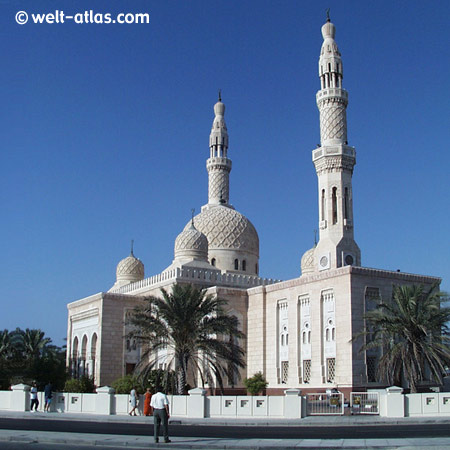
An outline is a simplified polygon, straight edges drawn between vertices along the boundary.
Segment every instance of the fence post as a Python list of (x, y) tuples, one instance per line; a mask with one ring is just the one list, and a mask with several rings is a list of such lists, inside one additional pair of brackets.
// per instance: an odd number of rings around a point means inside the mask
[(302, 418), (302, 410), (301, 406), (302, 401), (301, 394), (301, 390), (297, 389), (286, 389), (284, 392), (285, 396), (284, 401), (284, 418)]
[(30, 411), (30, 386), (25, 384), (18, 384), (11, 387), (12, 391), (11, 396), (11, 410), (16, 411)]
[(96, 403), (96, 413), (104, 415), (112, 415), (112, 404), (115, 392), (115, 390), (108, 386), (104, 386), (96, 389), (97, 394)]
[(403, 390), (401, 387), (393, 386), (385, 389), (387, 394), (386, 399), (386, 409), (387, 417), (404, 417), (404, 401)]
[(195, 388), (188, 391), (189, 395), (187, 398), (187, 416), (191, 418), (205, 418), (205, 410), (206, 390), (199, 388)]

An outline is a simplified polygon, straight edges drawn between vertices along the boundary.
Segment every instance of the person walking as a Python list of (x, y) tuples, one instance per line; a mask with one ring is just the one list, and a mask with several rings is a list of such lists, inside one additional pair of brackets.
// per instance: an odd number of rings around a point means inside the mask
[(45, 386), (44, 391), (45, 400), (44, 411), (46, 412), (50, 412), (50, 407), (52, 400), (52, 394), (53, 388), (51, 382), (50, 382)]
[(37, 412), (38, 410), (39, 404), (38, 395), (38, 391), (36, 382), (33, 382), (33, 384), (30, 391), (31, 399), (31, 405), (30, 410), (33, 411), (33, 407), (35, 407), (34, 411)]
[(150, 404), (151, 402), (152, 394), (150, 388), (147, 388), (144, 401), (144, 407), (143, 412), (144, 416), (151, 416), (152, 414), (152, 408)]
[(136, 412), (137, 402), (137, 394), (136, 389), (134, 386), (130, 393), (130, 405), (132, 409), (131, 410), (129, 413), (130, 417), (132, 415), (137, 416)]
[(155, 443), (159, 443), (159, 435), (161, 422), (162, 422), (163, 434), (165, 443), (172, 442), (169, 438), (168, 429), (168, 419), (170, 418), (169, 409), (169, 402), (166, 394), (162, 392), (161, 386), (157, 386), (155, 390), (156, 390), (156, 394), (152, 395), (151, 402), (151, 407), (153, 408), (154, 424), (154, 439)]

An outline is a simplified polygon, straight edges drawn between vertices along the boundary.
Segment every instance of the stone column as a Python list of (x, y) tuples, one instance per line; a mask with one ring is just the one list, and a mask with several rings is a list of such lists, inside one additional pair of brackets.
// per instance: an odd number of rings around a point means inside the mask
[(403, 390), (401, 387), (393, 386), (385, 389), (387, 394), (386, 399), (386, 411), (387, 417), (405, 417), (404, 410), (404, 399)]
[(96, 403), (96, 413), (103, 415), (110, 415), (114, 413), (113, 403), (115, 391), (114, 389), (108, 386), (104, 386), (96, 389), (97, 394)]
[(25, 384), (18, 384), (13, 386), (12, 385), (11, 402), (10, 409), (13, 411), (30, 411), (30, 386)]
[(187, 414), (189, 418), (204, 418), (206, 411), (206, 390), (199, 388), (195, 388), (189, 391), (188, 390), (189, 395), (187, 399)]
[(285, 396), (284, 401), (284, 418), (302, 418), (301, 411), (301, 406), (302, 401), (301, 392), (299, 389), (286, 389), (284, 392)]

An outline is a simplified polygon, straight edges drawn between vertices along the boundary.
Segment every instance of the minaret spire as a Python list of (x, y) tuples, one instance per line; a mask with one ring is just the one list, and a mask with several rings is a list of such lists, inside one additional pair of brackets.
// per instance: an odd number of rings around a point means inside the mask
[(315, 261), (317, 270), (324, 270), (349, 265), (361, 265), (361, 257), (359, 248), (354, 240), (353, 227), (352, 186), (352, 175), (354, 166), (356, 162), (356, 153), (354, 147), (349, 146), (347, 140), (347, 127), (346, 108), (348, 104), (348, 92), (342, 88), (343, 66), (340, 53), (335, 40), (335, 25), (330, 21), (328, 8), (327, 13), (327, 21), (322, 27), (323, 42), (319, 60), (319, 75), (321, 87), (316, 96), (317, 104), (320, 114), (320, 133), (321, 145), (312, 152), (313, 160), (318, 178), (319, 216), (319, 241), (315, 250)]
[(222, 205), (229, 206), (229, 175), (232, 165), (231, 160), (227, 158), (228, 144), (228, 133), (224, 117), (225, 111), (225, 106), (222, 102), (221, 91), (219, 88), (218, 97), (218, 101), (214, 107), (215, 118), (214, 118), (211, 131), (209, 144), (210, 150), (210, 156), (207, 162), (207, 168), (209, 176), (208, 205)]

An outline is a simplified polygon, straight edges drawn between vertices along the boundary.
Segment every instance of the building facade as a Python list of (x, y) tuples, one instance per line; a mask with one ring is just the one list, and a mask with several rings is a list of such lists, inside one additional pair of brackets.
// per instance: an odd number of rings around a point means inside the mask
[[(259, 239), (256, 229), (249, 220), (229, 203), (229, 177), (233, 164), (228, 157), (228, 132), (225, 120), (225, 107), (220, 97), (214, 108), (215, 115), (209, 141), (210, 152), (206, 164), (208, 175), (208, 203), (186, 225), (175, 241), (173, 263), (159, 274), (145, 278), (143, 263), (132, 254), (118, 263), (115, 283), (108, 292), (102, 292), (73, 302), (68, 305), (67, 363), (75, 377), (84, 374), (93, 376), (97, 385), (106, 385), (132, 371), (140, 359), (140, 345), (125, 338), (128, 333), (125, 316), (148, 295), (159, 295), (161, 288), (169, 289), (175, 283), (189, 283), (207, 289), (211, 293), (227, 300), (229, 313), (235, 315), (247, 337), (245, 343), (247, 366), (241, 373), (242, 378), (261, 371), (269, 383), (268, 392), (276, 393), (288, 388), (299, 388), (303, 391), (315, 391), (335, 387), (343, 391), (376, 386), (375, 373), (378, 355), (376, 351), (360, 352), (362, 341), (353, 337), (364, 328), (364, 314), (376, 305), (377, 300), (391, 298), (393, 285), (414, 284), (430, 285), (441, 280), (433, 277), (366, 268), (362, 266), (360, 249), (354, 239), (354, 230), (352, 174), (356, 161), (356, 149), (348, 144), (346, 111), (349, 93), (343, 88), (343, 63), (335, 39), (335, 26), (328, 20), (322, 27), (323, 42), (319, 60), (320, 88), (316, 96), (320, 117), (321, 144), (311, 152), (318, 179), (319, 241), (313, 248), (305, 252), (301, 260), (301, 277), (286, 281), (259, 278)], [(243, 387), (240, 381), (228, 380), (228, 386)]]

